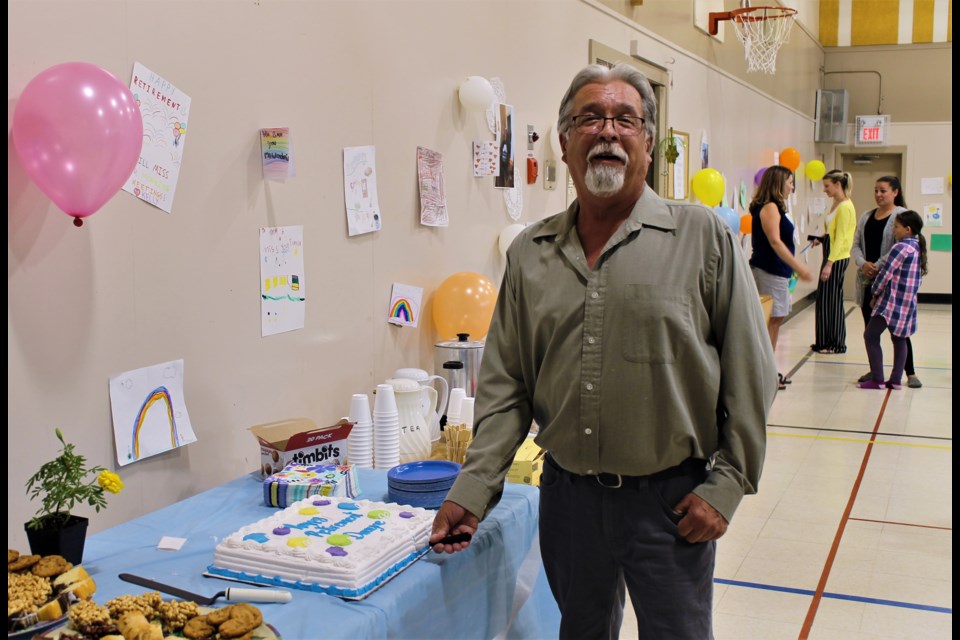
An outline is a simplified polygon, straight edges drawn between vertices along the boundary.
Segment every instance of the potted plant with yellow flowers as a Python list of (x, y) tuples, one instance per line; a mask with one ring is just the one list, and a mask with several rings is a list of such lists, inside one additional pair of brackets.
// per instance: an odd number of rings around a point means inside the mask
[(85, 457), (76, 453), (74, 445), (67, 443), (58, 427), (55, 432), (62, 445), (61, 453), (54, 459), (44, 464), (27, 482), (27, 494), (31, 500), (39, 498), (42, 502), (34, 517), (24, 525), (32, 553), (39, 555), (59, 554), (75, 565), (81, 563), (88, 519), (71, 513), (77, 504), (88, 504), (98, 512), (106, 506), (106, 492), (117, 493), (123, 489), (123, 483), (118, 474), (99, 466), (88, 468)]

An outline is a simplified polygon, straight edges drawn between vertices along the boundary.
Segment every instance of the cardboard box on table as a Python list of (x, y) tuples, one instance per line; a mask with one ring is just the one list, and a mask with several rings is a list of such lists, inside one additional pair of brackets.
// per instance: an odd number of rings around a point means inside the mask
[(308, 418), (293, 418), (255, 426), (248, 428), (259, 441), (261, 454), (260, 477), (265, 478), (281, 470), (292, 461), (298, 464), (345, 464), (347, 453), (347, 438), (355, 423), (343, 418), (334, 425), (318, 428), (315, 422)]
[(769, 323), (773, 308), (773, 298), (769, 295), (763, 294), (759, 296), (765, 319), (766, 324), (770, 324)]
[(539, 486), (543, 463), (544, 451), (534, 442), (533, 438), (528, 437), (520, 447), (508, 472), (506, 480), (513, 483), (524, 484)]

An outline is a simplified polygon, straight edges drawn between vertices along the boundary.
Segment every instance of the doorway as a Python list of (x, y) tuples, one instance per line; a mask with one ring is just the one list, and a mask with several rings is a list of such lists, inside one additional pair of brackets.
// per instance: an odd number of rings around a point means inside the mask
[(651, 156), (652, 162), (647, 173), (646, 180), (648, 186), (663, 197), (667, 194), (667, 180), (668, 174), (662, 154), (657, 151), (659, 142), (668, 137), (668, 100), (669, 72), (664, 68), (650, 61), (620, 52), (595, 40), (589, 40), (589, 62), (611, 67), (620, 62), (628, 64), (644, 73), (653, 90), (656, 104), (657, 122), (657, 136)]
[[(868, 148), (836, 147), (835, 157), (838, 168), (851, 174), (853, 188), (850, 195), (858, 215), (858, 221), (865, 213), (873, 210), (876, 206), (873, 193), (876, 180), (884, 176), (892, 175), (898, 177), (903, 185), (907, 182), (903, 172), (905, 148), (894, 148), (888, 147), (872, 149)], [(856, 265), (851, 261), (846, 274), (844, 285), (844, 299), (855, 300)], [(904, 198), (909, 195), (903, 192)]]

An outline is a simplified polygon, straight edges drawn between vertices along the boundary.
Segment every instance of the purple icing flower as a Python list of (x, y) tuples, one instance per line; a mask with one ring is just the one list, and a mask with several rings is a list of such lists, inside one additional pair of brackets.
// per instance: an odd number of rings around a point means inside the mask
[(325, 506), (330, 504), (330, 500), (321, 499), (317, 499), (319, 500), (315, 500), (311, 503), (315, 506)]
[(406, 511), (404, 511), (399, 513), (400, 518), (412, 518), (416, 515), (414, 513)]
[(287, 535), (291, 532), (290, 528), (281, 526), (273, 529), (273, 534), (280, 536)]
[(330, 555), (335, 556), (343, 557), (348, 555), (348, 552), (344, 548), (336, 546), (332, 546), (326, 550)]

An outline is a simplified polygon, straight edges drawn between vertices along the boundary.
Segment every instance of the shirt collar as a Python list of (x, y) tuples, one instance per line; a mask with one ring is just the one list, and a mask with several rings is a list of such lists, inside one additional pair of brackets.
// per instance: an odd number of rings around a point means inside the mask
[[(665, 201), (647, 185), (635, 204), (630, 214), (621, 227), (617, 232), (628, 234), (647, 226), (669, 231), (675, 231), (677, 227), (675, 219)], [(579, 213), (579, 200), (574, 200), (567, 210), (549, 220), (534, 234), (534, 238), (555, 237), (560, 240), (569, 234), (575, 227), (576, 220)]]

